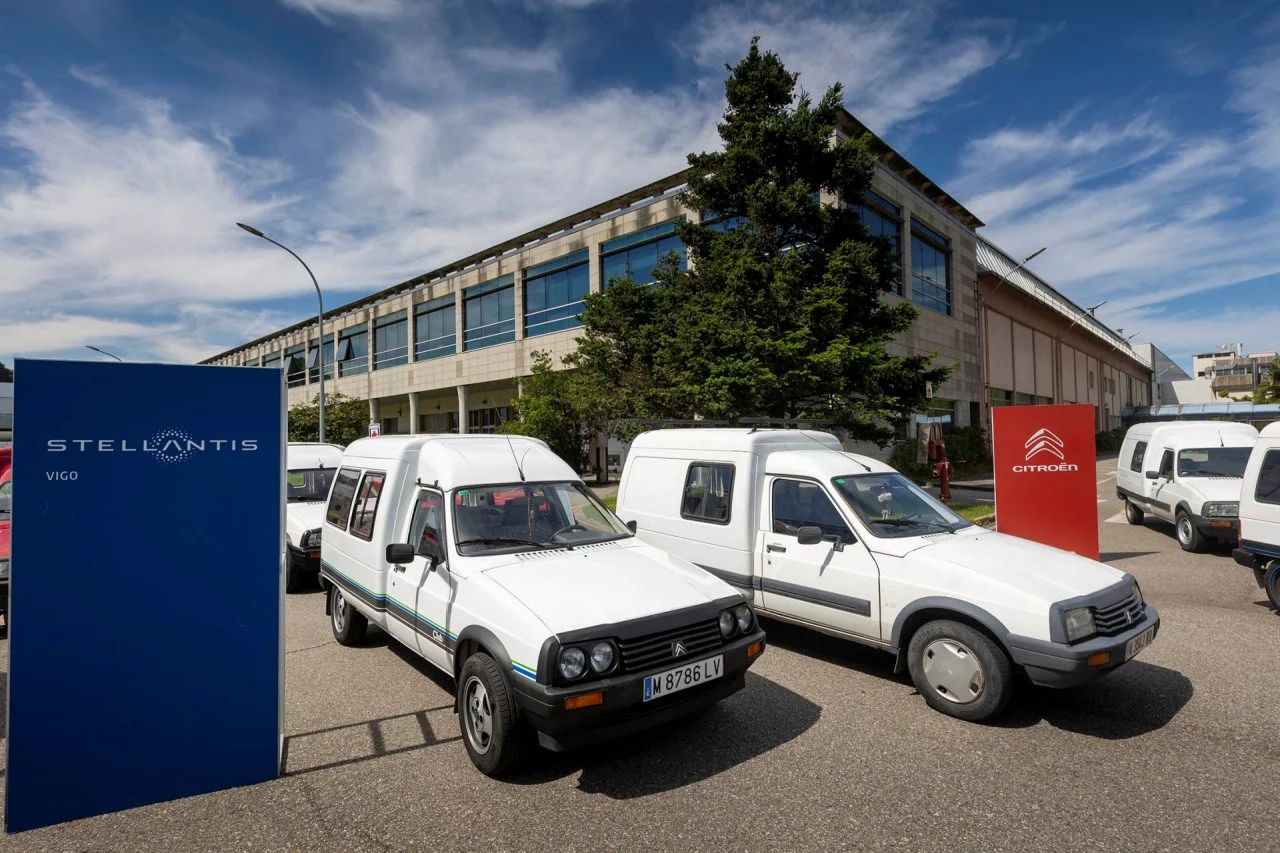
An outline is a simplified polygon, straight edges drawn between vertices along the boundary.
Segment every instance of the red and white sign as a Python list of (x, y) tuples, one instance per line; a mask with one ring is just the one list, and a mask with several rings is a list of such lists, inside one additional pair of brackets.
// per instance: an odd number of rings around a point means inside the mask
[(1099, 559), (1099, 536), (1094, 419), (1094, 408), (1090, 403), (1040, 406), (1005, 406), (992, 409), (992, 423), (995, 471), (996, 528), (1001, 532), (1068, 550), (1095, 559)]
[(381, 431), (380, 422), (370, 422), (369, 427), (369, 437), (378, 437)]

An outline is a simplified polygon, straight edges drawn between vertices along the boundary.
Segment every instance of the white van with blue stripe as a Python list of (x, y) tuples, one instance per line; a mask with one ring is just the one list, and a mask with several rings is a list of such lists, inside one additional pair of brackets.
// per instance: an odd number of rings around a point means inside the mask
[(521, 436), (427, 435), (360, 439), (346, 448), (330, 493), (324, 519), (321, 574), (327, 590), (326, 611), (339, 644), (358, 645), (370, 622), (453, 678), (464, 743), (474, 765), (488, 775), (501, 776), (518, 767), (530, 743), (554, 750), (575, 748), (650, 727), (703, 708), (743, 688), (746, 672), (764, 649), (765, 638), (751, 610), (732, 586), (639, 540), (543, 442)]

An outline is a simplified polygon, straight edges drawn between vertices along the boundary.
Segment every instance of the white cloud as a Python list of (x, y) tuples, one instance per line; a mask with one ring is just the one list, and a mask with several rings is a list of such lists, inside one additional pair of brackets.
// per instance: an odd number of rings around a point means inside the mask
[(407, 13), (410, 9), (407, 0), (280, 0), (284, 5), (306, 13), (314, 15), (322, 20), (327, 20), (329, 16), (381, 20), (397, 18)]

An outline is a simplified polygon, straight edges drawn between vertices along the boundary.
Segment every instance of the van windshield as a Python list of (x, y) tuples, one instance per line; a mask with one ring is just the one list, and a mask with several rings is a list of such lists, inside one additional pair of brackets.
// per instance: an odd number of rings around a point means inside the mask
[(590, 490), (580, 483), (561, 482), (482, 486), (457, 489), (452, 496), (455, 540), (461, 554), (473, 555), (496, 551), (523, 550), (570, 547), (613, 540), (631, 536), (630, 531)]
[(836, 490), (875, 536), (886, 538), (906, 537), (941, 531), (952, 531), (971, 526), (971, 523), (900, 474), (892, 473), (858, 474), (833, 479)]
[(287, 485), (287, 502), (309, 502), (324, 501), (328, 499), (330, 487), (336, 473), (336, 468), (324, 469), (299, 469), (289, 470), (286, 477)]
[(1251, 452), (1250, 447), (1207, 447), (1209, 448), (1186, 449), (1179, 451), (1177, 459), (1177, 477), (1225, 477), (1242, 478)]

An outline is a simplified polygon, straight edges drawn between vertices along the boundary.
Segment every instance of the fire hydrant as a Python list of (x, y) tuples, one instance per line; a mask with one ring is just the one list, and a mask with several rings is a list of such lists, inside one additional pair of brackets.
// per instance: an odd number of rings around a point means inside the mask
[(950, 478), (952, 471), (952, 463), (944, 456), (934, 465), (934, 475), (940, 479), (940, 498), (945, 502), (951, 498), (950, 482)]

